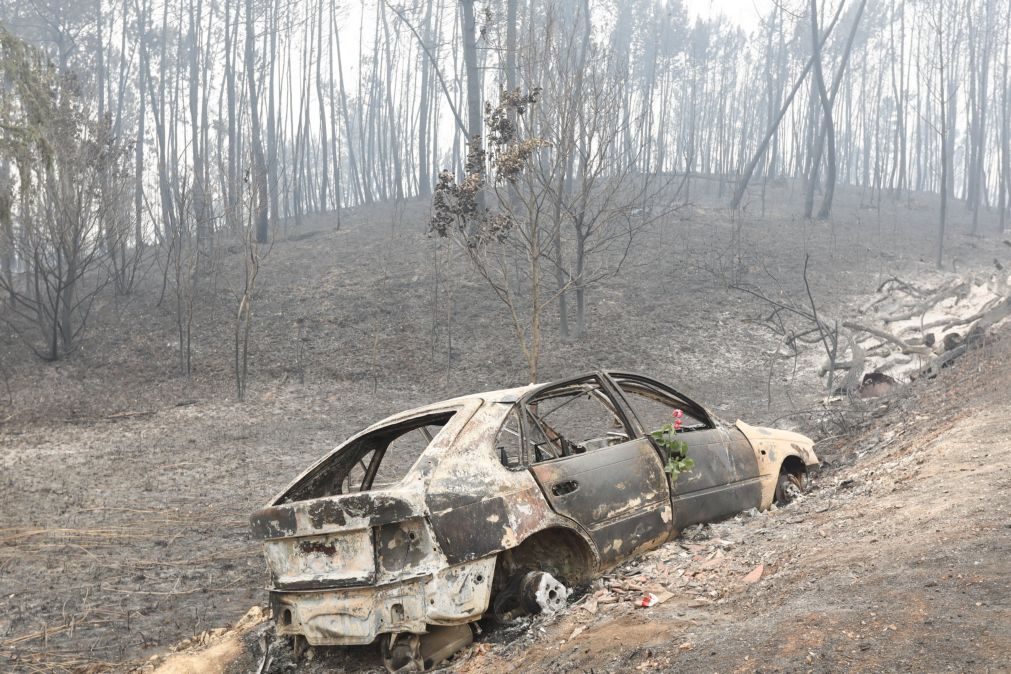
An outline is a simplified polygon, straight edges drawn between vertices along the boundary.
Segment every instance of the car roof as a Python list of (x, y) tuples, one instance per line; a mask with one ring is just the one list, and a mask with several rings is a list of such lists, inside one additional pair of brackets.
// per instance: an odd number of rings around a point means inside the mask
[[(599, 370), (584, 372), (547, 382), (533, 383), (523, 386), (488, 391), (463, 395), (395, 413), (372, 424), (361, 432), (369, 432), (377, 428), (414, 417), (456, 406), (463, 406), (471, 402), (480, 401), (484, 404), (512, 404), (517, 402), (524, 396), (542, 388), (549, 388), (555, 385), (578, 380), (593, 376), (605, 375), (622, 378), (629, 377), (657, 381), (648, 375), (617, 370)], [(671, 388), (679, 396), (688, 400), (687, 396)]]
[(398, 412), (388, 416), (372, 424), (362, 432), (367, 432), (379, 427), (385, 426), (399, 421), (452, 407), (461, 407), (473, 402), (511, 404), (516, 402), (526, 393), (540, 387), (545, 384), (529, 384), (521, 387), (508, 388), (464, 395), (431, 403), (426, 405)]

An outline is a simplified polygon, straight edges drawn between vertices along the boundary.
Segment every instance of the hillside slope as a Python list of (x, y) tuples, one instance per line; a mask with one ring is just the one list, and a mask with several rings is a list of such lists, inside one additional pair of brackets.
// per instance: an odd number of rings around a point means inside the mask
[[(426, 205), (416, 202), (397, 215), (378, 208), (349, 214), (340, 230), (324, 217), (276, 244), (264, 264), (255, 301), (248, 399), (236, 402), (231, 370), (236, 286), (242, 255), (222, 244), (215, 274), (207, 278), (195, 310), (193, 373), (180, 375), (171, 294), (159, 305), (161, 279), (156, 264), (133, 297), (101, 297), (80, 350), (65, 361), (42, 364), (8, 333), (0, 332), (7, 398), (0, 396), (0, 628), (1, 670), (107, 671), (127, 669), (189, 636), (232, 624), (264, 599), (265, 569), (259, 546), (248, 534), (248, 515), (342, 438), (388, 414), (463, 393), (525, 383), (525, 368), (502, 307), (459, 256), (447, 267), (445, 249), (435, 270), (435, 244), (423, 235)], [(589, 333), (581, 342), (560, 339), (553, 316), (547, 325), (542, 370), (544, 380), (599, 366), (639, 370), (676, 384), (725, 417), (795, 427), (822, 413), (823, 385), (813, 373), (785, 365), (771, 374), (768, 357), (778, 339), (759, 324), (769, 307), (727, 286), (735, 275), (801, 297), (806, 290), (798, 269), (810, 254), (810, 288), (826, 314), (848, 316), (890, 275), (931, 286), (946, 278), (930, 262), (932, 219), (917, 199), (869, 210), (861, 194), (843, 189), (834, 222), (806, 222), (792, 215), (790, 187), (776, 192), (782, 208), (761, 218), (696, 203), (636, 242), (624, 274), (593, 290), (588, 297)], [(948, 241), (959, 270), (988, 268), (1009, 249), (996, 238), (969, 237), (963, 222)], [(958, 396), (929, 408), (947, 419)], [(295, 355), (304, 344), (304, 383), (299, 383)], [(304, 318), (305, 342), (298, 341), (297, 319)]]
[(639, 591), (604, 591), (620, 601), (594, 614), (577, 606), (531, 642), (491, 652), (461, 665), (457, 671), (643, 671), (931, 671), (1007, 671), (1011, 629), (1011, 379), (1007, 338), (989, 355), (962, 364), (939, 381), (921, 388), (871, 427), (823, 452), (831, 462), (809, 497), (786, 508), (708, 526), (626, 568), (611, 585), (669, 588), (675, 597), (651, 609), (634, 608)]
[[(457, 655), (446, 670), (461, 674), (529, 672), (841, 672), (1006, 672), (1011, 632), (1011, 401), (1011, 330), (999, 341), (971, 354), (936, 380), (917, 384), (910, 393), (882, 401), (882, 415), (870, 426), (820, 446), (826, 467), (806, 497), (786, 507), (764, 513), (746, 513), (719, 524), (691, 528), (681, 537), (599, 579), (563, 613), (523, 620), (508, 627), (485, 622), (476, 644)], [(294, 665), (287, 643), (272, 642), (269, 621), (228, 635), (207, 650), (185, 644), (182, 655), (162, 663), (170, 673), (178, 666), (209, 666), (207, 671), (254, 672), (264, 661), (264, 644), (270, 644), (266, 671), (280, 673)], [(306, 673), (383, 671), (375, 649), (313, 649), (297, 668)], [(639, 604), (647, 591), (659, 596), (663, 602), (645, 609)], [(234, 648), (226, 660), (215, 656), (228, 644)]]
[[(565, 671), (830, 672), (844, 671), (987, 672), (1007, 671), (1011, 624), (1011, 343), (1005, 330), (1004, 341), (913, 392), (868, 429), (821, 449), (830, 464), (805, 500), (778, 510), (704, 527), (622, 569), (560, 619), (541, 625), (513, 644), (475, 655), (455, 668), (459, 672)], [(664, 604), (646, 609), (634, 607), (642, 590), (668, 589), (675, 595)]]

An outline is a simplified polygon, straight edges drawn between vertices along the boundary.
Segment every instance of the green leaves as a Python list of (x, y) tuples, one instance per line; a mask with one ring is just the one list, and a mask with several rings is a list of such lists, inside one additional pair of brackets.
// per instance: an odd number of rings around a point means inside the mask
[(672, 483), (677, 480), (680, 474), (687, 472), (694, 468), (695, 464), (694, 460), (687, 456), (688, 444), (678, 437), (678, 433), (673, 424), (666, 424), (659, 430), (650, 433), (665, 454), (665, 463), (664, 470), (670, 476)]

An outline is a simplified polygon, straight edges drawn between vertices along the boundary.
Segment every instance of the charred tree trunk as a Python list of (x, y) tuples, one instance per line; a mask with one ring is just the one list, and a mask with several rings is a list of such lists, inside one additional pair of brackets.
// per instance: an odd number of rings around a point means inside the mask
[[(771, 120), (768, 130), (755, 153), (743, 171), (731, 202), (731, 209), (739, 208), (745, 192), (757, 166), (764, 157), (770, 143), (799, 89), (813, 66), (813, 56), (807, 62), (802, 72), (798, 77), (791, 91), (787, 96), (775, 119)], [(844, 4), (841, 3), (820, 41), (820, 46), (824, 45), (835, 26), (841, 13)]]
[[(481, 102), (481, 88), (476, 47), (477, 33), (474, 10), (475, 0), (460, 0), (462, 27), (463, 54), (467, 85), (468, 163), (467, 172), (483, 175), (485, 171), (482, 148), (483, 124)], [(482, 211), (486, 208), (483, 192), (479, 191), (477, 195), (477, 208)]]
[(256, 78), (254, 17), (252, 0), (246, 0), (245, 5), (246, 14), (245, 21), (245, 62), (251, 121), (252, 156), (253, 224), (255, 231), (255, 238), (258, 243), (267, 243), (269, 235), (267, 177), (261, 132), (258, 98), (258, 83)]

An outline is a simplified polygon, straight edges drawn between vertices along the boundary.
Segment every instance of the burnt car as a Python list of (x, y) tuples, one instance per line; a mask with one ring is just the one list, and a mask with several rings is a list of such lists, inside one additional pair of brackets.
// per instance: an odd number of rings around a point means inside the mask
[[(459, 397), (392, 416), (355, 435), (310, 467), (250, 520), (254, 536), (262, 540), (270, 576), (270, 603), (278, 634), (293, 637), (295, 645), (359, 645), (379, 642), (388, 669), (408, 671), (425, 669), (470, 641), (470, 624), (488, 613), (511, 618), (526, 611), (552, 610), (564, 605), (567, 591), (635, 555), (664, 543), (692, 524), (715, 521), (745, 510), (787, 502), (805, 487), (807, 475), (818, 463), (811, 440), (797, 433), (725, 422), (677, 390), (646, 376), (611, 371), (592, 373), (561, 381)], [(652, 433), (670, 422), (672, 410), (680, 410), (679, 433), (695, 466), (673, 479), (665, 470), (664, 453)]]

